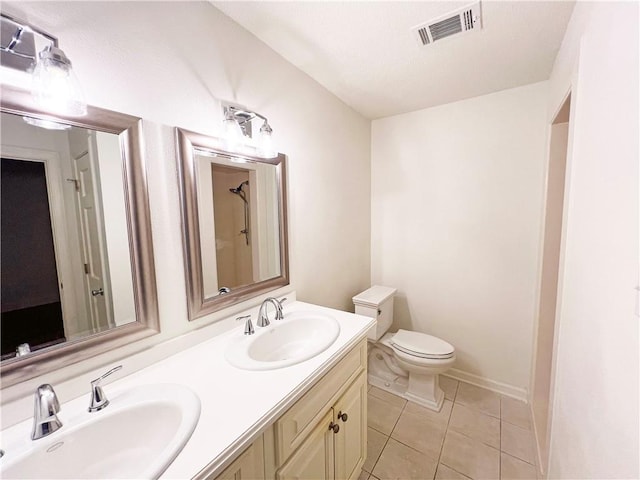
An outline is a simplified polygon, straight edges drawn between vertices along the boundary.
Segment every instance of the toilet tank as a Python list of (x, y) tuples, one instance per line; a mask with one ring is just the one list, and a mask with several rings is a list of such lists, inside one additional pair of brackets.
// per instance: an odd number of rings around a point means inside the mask
[(355, 308), (355, 313), (375, 318), (377, 321), (376, 327), (371, 329), (368, 334), (368, 338), (373, 341), (379, 340), (390, 328), (393, 320), (393, 297), (398, 289), (382, 286), (373, 286), (368, 289), (360, 293), (352, 298)]

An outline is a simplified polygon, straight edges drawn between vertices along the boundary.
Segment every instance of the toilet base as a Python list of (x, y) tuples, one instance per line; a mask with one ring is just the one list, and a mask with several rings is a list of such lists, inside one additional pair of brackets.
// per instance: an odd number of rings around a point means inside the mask
[[(434, 375), (433, 387), (421, 388), (425, 385), (421, 383), (418, 385), (412, 384), (411, 377), (405, 377), (390, 375), (375, 375), (369, 372), (368, 377), (368, 383), (376, 387), (412, 402), (438, 412), (441, 410), (444, 402), (444, 391), (438, 386), (438, 375)], [(434, 392), (432, 396), (430, 392)]]
[(426, 407), (439, 412), (443, 406), (444, 400), (444, 392), (439, 386), (439, 374), (433, 374), (421, 375), (411, 372), (409, 378), (409, 384), (404, 397), (409, 400), (422, 405)]
[(388, 342), (391, 335), (387, 334), (378, 342), (369, 341), (368, 364), (368, 380), (369, 384), (403, 398), (435, 411), (440, 411), (444, 402), (444, 393), (439, 386), (439, 374), (445, 371), (451, 365), (439, 365), (427, 367), (422, 366), (418, 368), (397, 358)]

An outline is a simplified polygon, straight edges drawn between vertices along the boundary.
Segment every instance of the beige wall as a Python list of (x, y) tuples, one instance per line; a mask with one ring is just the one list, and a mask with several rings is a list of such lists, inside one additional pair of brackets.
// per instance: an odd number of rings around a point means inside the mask
[(456, 346), (457, 359), (454, 374), (526, 399), (530, 378), (530, 363), (534, 310), (537, 298), (539, 242), (542, 210), (543, 168), (546, 146), (546, 81), (468, 100), (374, 121), (372, 127), (372, 283), (397, 287), (395, 327), (409, 328), (441, 337)]
[(563, 238), (560, 275), (557, 326), (557, 353), (550, 451), (549, 478), (639, 478), (639, 466), (639, 332), (636, 308), (638, 277), (639, 178), (638, 117), (639, 93), (638, 4), (634, 2), (578, 2), (551, 75), (551, 93), (548, 116), (550, 122), (567, 92), (572, 89), (572, 115), (570, 123)]
[[(292, 284), (301, 300), (344, 309), (352, 308), (350, 296), (370, 285), (370, 123), (207, 2), (3, 2), (2, 11), (25, 19), (58, 37), (61, 46), (72, 60), (89, 104), (143, 117), (153, 234), (162, 334), (70, 367), (46, 376), (51, 383), (85, 372), (200, 327), (242, 308), (237, 307), (188, 323), (183, 263), (174, 126), (212, 135), (221, 133), (221, 100), (232, 101), (248, 106), (268, 117), (280, 150), (288, 155), (288, 176), (289, 238)], [(29, 392), (37, 380), (3, 390), (3, 402)], [(57, 390), (62, 400), (86, 392), (85, 383)], [(23, 409), (26, 419), (33, 405)]]

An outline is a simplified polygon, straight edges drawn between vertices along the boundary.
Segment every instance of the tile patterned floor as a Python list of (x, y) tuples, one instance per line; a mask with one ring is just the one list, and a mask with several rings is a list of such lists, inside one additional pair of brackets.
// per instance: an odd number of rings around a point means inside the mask
[(437, 413), (374, 387), (369, 387), (368, 402), (368, 455), (359, 480), (413, 479), (417, 480), (484, 479), (536, 479), (535, 454), (534, 443), (528, 406), (521, 402), (478, 387), (441, 376), (440, 384), (445, 392), (445, 402), (441, 411)]

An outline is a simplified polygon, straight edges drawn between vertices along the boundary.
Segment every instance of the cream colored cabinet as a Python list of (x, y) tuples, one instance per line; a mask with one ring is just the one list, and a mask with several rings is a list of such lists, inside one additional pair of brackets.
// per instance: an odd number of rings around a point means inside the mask
[(366, 457), (367, 431), (367, 388), (366, 375), (362, 374), (345, 393), (333, 408), (335, 416), (334, 424), (338, 425), (340, 429), (334, 436), (335, 475), (337, 479), (354, 479), (358, 477)]
[(333, 420), (333, 411), (329, 411), (303, 442), (297, 451), (289, 459), (276, 473), (276, 480), (305, 480), (309, 479), (320, 480), (331, 480), (335, 479), (334, 470), (334, 432), (327, 427)]
[(262, 436), (260, 437), (237, 458), (219, 475), (214, 480), (265, 480), (264, 459), (264, 449)]
[(362, 372), (336, 402), (333, 406), (328, 406), (324, 415), (302, 442), (300, 446), (276, 473), (276, 480), (300, 480), (304, 479), (341, 480), (356, 479), (359, 475), (366, 456), (366, 375)]
[(241, 454), (216, 480), (310, 480), (355, 480), (359, 476), (366, 457), (367, 413), (367, 371), (367, 343), (366, 338), (350, 351), (326, 374), (264, 432), (262, 437)]

